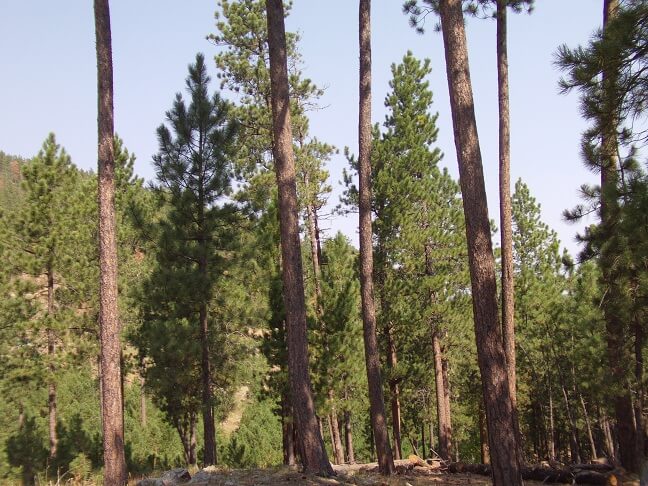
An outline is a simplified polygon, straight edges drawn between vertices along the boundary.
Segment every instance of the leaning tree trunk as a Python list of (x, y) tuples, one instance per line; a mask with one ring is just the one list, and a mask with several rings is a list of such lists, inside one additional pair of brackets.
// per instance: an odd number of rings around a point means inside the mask
[(381, 378), (379, 352), (377, 340), (373, 282), (373, 244), (371, 214), (371, 169), (370, 164), (371, 142), (371, 49), (370, 14), (370, 0), (359, 0), (359, 44), (360, 48), (359, 91), (359, 153), (358, 162), (359, 184), (359, 215), (360, 271), (361, 295), (366, 365), (369, 393), (371, 422), (380, 472), (385, 475), (393, 474), (394, 466), (386, 420)]
[(308, 355), (305, 302), (302, 263), (301, 259), (294, 159), (290, 113), (283, 0), (267, 0), (266, 4), (270, 61), (270, 71), (274, 144), (273, 145), (278, 191), (280, 222), (283, 289), (286, 317), (289, 379), (303, 466), (305, 471), (325, 475), (334, 475), (333, 470), (328, 460), (316, 418), (308, 367)]
[(471, 278), (473, 307), (479, 364), (481, 375), (488, 428), (493, 480), (495, 486), (514, 486), (522, 484), (517, 443), (514, 431), (514, 422), (506, 362), (499, 320), (494, 260), (481, 157), (475, 117), (461, 0), (440, 0), (440, 11), (455, 141), (463, 200)]
[(120, 333), (121, 328), (118, 316), (117, 299), (117, 256), (115, 210), (115, 172), (113, 144), (114, 134), (112, 53), (109, 4), (108, 0), (94, 0), (98, 81), (98, 191), (99, 225), (100, 299), (99, 316), (101, 355), (103, 449), (104, 467), (104, 483), (112, 485), (126, 484), (127, 476), (124, 447), (120, 357), (121, 353)]

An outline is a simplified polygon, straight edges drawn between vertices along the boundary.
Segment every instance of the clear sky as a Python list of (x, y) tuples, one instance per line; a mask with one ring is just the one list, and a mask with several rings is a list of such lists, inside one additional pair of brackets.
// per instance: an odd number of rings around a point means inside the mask
[[(4, 0), (0, 2), (0, 62), (3, 67), (0, 77), (0, 151), (27, 157), (34, 156), (49, 132), (53, 130), (76, 164), (85, 169), (96, 168), (96, 66), (92, 1)], [(563, 244), (573, 253), (578, 249), (573, 240), (577, 228), (562, 221), (561, 212), (579, 202), (578, 186), (595, 178), (583, 168), (579, 153), (580, 135), (585, 126), (579, 115), (577, 94), (559, 95), (557, 85), (560, 74), (552, 64), (554, 51), (562, 42), (572, 47), (585, 42), (602, 21), (602, 0), (537, 0), (533, 14), (509, 15), (509, 49), (512, 143), (512, 184), (520, 176), (543, 207), (543, 219), (558, 232)], [(150, 158), (157, 150), (155, 128), (162, 122), (176, 92), (183, 90), (188, 65), (199, 51), (212, 58), (217, 49), (204, 38), (215, 30), (213, 14), (217, 8), (216, 0), (112, 0), (111, 5), (115, 83), (115, 128), (131, 152), (137, 155), (136, 172), (149, 180), (153, 175)], [(321, 110), (311, 113), (311, 133), (321, 140), (357, 152), (358, 68), (357, 25), (357, 2), (348, 0), (294, 0), (293, 12), (287, 20), (287, 30), (300, 30), (305, 75), (326, 89)], [(429, 79), (435, 98), (434, 110), (439, 112), (439, 146), (445, 154), (443, 162), (456, 177), (457, 171), (441, 35), (434, 31), (432, 17), (425, 35), (416, 34), (408, 25), (408, 18), (401, 13), (402, 0), (373, 0), (372, 11), (373, 71), (373, 121), (381, 123), (385, 116), (384, 101), (390, 77), (390, 64), (401, 60), (408, 49), (421, 58), (430, 58), (433, 71)], [(491, 216), (497, 220), (498, 150), (497, 86), (494, 20), (470, 19), (467, 28), (471, 72)], [(339, 228), (355, 240), (356, 219), (337, 219), (321, 224), (329, 235)], [(341, 154), (328, 165), (334, 190), (330, 204), (336, 205), (344, 158)], [(210, 73), (216, 75), (213, 60)]]

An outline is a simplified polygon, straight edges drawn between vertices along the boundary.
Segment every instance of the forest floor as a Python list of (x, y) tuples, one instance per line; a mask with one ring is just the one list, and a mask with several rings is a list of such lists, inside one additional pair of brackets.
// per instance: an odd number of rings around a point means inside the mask
[[(313, 486), (333, 486), (342, 485), (371, 486), (456, 486), (461, 485), (488, 486), (493, 485), (489, 477), (467, 473), (459, 474), (415, 468), (406, 470), (387, 479), (371, 469), (377, 468), (377, 464), (334, 466), (336, 477), (326, 478), (301, 473), (292, 468), (284, 467), (261, 469), (250, 469), (242, 470), (219, 468), (211, 468), (201, 471), (194, 476), (187, 486), (275, 486), (283, 485), (292, 486), (300, 485)], [(628, 477), (619, 482), (610, 483), (614, 485), (639, 486), (639, 479)], [(526, 486), (540, 486), (547, 483), (535, 481), (525, 481)]]

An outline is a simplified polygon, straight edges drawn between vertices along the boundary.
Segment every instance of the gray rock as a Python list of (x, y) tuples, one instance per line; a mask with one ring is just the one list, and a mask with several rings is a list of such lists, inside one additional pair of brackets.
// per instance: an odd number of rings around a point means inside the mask
[(136, 486), (174, 486), (186, 483), (192, 479), (190, 474), (186, 468), (177, 468), (166, 472), (159, 478), (149, 478), (139, 481)]
[(206, 483), (208, 482), (212, 474), (217, 472), (219, 470), (214, 466), (209, 466), (197, 472), (189, 482), (189, 484), (193, 484)]

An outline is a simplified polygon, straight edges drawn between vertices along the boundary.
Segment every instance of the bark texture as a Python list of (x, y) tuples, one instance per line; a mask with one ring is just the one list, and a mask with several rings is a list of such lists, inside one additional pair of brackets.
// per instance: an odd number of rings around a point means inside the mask
[(501, 284), (502, 290), (502, 320), (503, 340), (507, 363), (507, 368), (516, 437), (521, 460), (522, 447), (517, 408), (515, 327), (514, 314), (514, 279), (513, 256), (512, 227), (512, 209), (510, 185), (510, 129), (508, 63), (507, 46), (507, 0), (497, 0), (497, 60), (498, 82), (499, 134), (499, 179), (501, 250), (502, 254)]
[[(626, 346), (629, 337), (621, 310), (621, 302), (626, 298), (624, 294), (626, 290), (619, 281), (612, 267), (615, 256), (605, 244), (601, 252), (601, 266), (605, 295), (602, 307), (606, 324), (608, 364), (612, 381), (615, 385), (613, 399), (617, 431), (619, 461), (624, 468), (633, 472), (639, 472), (643, 453), (637, 450), (638, 443), (636, 423), (633, 419), (633, 402), (629, 383), (631, 379), (630, 364), (633, 359)], [(612, 234), (618, 213), (618, 203), (616, 199), (616, 189), (618, 178), (617, 170), (618, 164), (617, 150), (618, 146), (617, 133), (619, 121), (614, 108), (617, 96), (617, 74), (604, 68), (602, 77), (603, 89), (608, 106), (604, 107), (605, 118), (602, 122), (601, 146), (602, 156), (601, 179), (601, 224), (607, 234)], [(619, 0), (604, 0), (604, 29), (617, 13), (619, 6)]]
[(352, 431), (351, 414), (349, 411), (345, 411), (344, 414), (345, 443), (346, 457), (346, 461), (351, 464), (355, 463), (355, 457), (354, 452)]
[[(211, 370), (209, 350), (209, 339), (207, 313), (207, 304), (202, 302), (199, 313), (200, 327), (201, 351), (201, 374), (202, 396), (203, 429), (204, 445), (204, 454), (203, 461), (205, 466), (213, 465), (217, 462), (216, 451), (216, 446), (215, 429), (211, 383)], [(206, 272), (206, 261), (201, 261), (201, 266), (205, 265), (205, 274)]]
[(304, 471), (328, 476), (334, 474), (326, 454), (316, 418), (309, 374), (303, 272), (301, 259), (294, 159), (290, 113), (283, 0), (267, 0), (266, 4), (270, 61), (270, 70), (274, 143), (273, 148), (278, 188), (281, 242), (283, 290), (286, 315), (289, 380)]
[(373, 282), (373, 246), (371, 212), (371, 169), (370, 165), (371, 141), (371, 56), (370, 0), (359, 0), (359, 46), (360, 50), (359, 89), (359, 154), (358, 161), (359, 183), (359, 229), (360, 251), (360, 277), (365, 353), (369, 392), (371, 421), (380, 472), (386, 475), (394, 474), (394, 465), (386, 421), (377, 337)]
[[(393, 377), (389, 382), (391, 401), (392, 427), (394, 446), (394, 460), (400, 460), (402, 455), (401, 450), (402, 445), (401, 432), (401, 416), (399, 380)], [(391, 370), (395, 369), (398, 362), (392, 327), (389, 322), (385, 327), (385, 333), (387, 341), (388, 364)]]
[(514, 486), (522, 484), (517, 444), (514, 429), (513, 412), (508, 381), (508, 375), (498, 311), (495, 269), (480, 150), (476, 124), (461, 0), (440, 0), (440, 11), (455, 142), (459, 168), (465, 218), (479, 366), (481, 374), (489, 438), (493, 481), (495, 486)]
[(444, 356), (438, 331), (434, 331), (432, 335), (435, 370), (436, 393), (438, 426), (439, 448), (438, 452), (440, 457), (444, 460), (451, 461), (452, 433), (449, 392), (449, 385), (447, 373), (447, 361)]
[(110, 16), (108, 0), (94, 0), (98, 90), (98, 187), (100, 286), (100, 305), (99, 316), (101, 351), (102, 415), (104, 467), (104, 483), (108, 485), (122, 485), (126, 483), (127, 477), (124, 449), (120, 356), (121, 352), (120, 333), (121, 329), (117, 305), (117, 248), (116, 244), (114, 158), (113, 146), (114, 130), (113, 97), (113, 77)]

